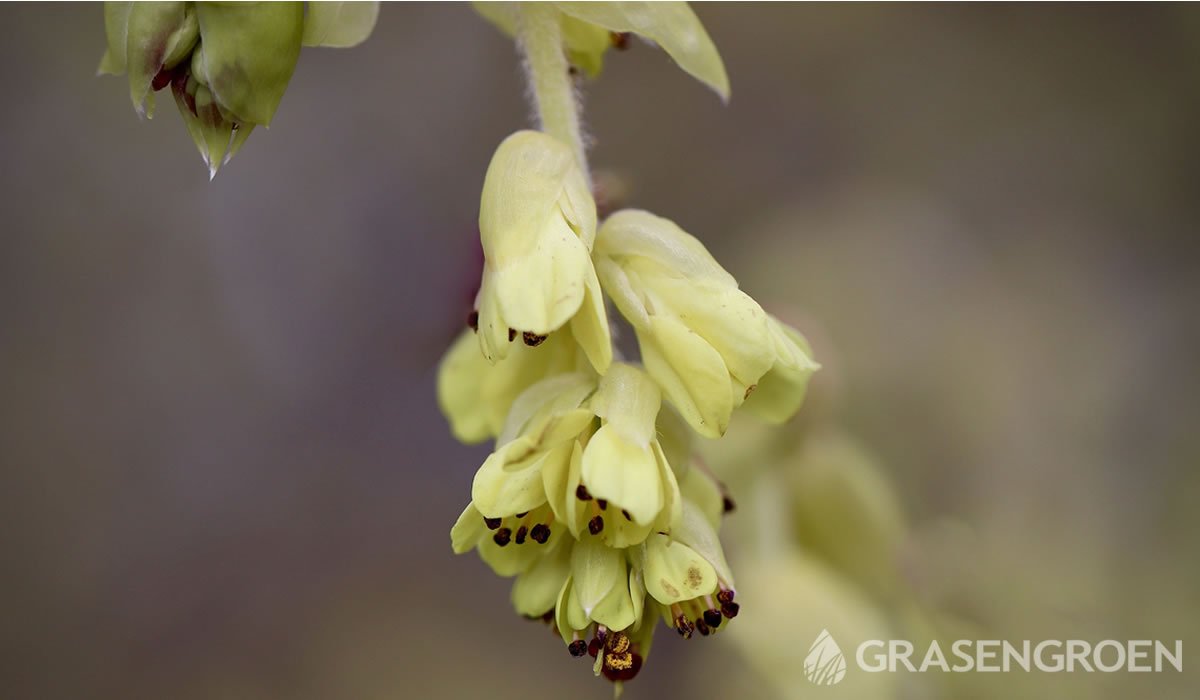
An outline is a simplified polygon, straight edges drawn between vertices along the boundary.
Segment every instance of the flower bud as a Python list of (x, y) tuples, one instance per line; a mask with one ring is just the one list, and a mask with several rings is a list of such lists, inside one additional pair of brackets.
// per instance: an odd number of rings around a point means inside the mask
[(311, 3), (307, 20), (302, 2), (106, 2), (105, 25), (108, 46), (99, 66), (100, 74), (128, 74), (132, 101), (139, 115), (153, 116), (154, 104), (153, 92), (170, 85), (183, 119), (212, 176), (239, 150), (255, 126), (270, 124), (296, 66), (302, 41), (307, 45), (349, 46), (364, 39), (374, 25), (378, 3), (361, 3), (343, 11), (342, 3)]
[(165, 83), (155, 85), (155, 79), (164, 69), (171, 70), (189, 57), (199, 38), (199, 25), (195, 2), (105, 2), (104, 14), (107, 47), (97, 73), (116, 75), (127, 73), (131, 99), (139, 115), (153, 116), (154, 100), (152, 89), (161, 89)]

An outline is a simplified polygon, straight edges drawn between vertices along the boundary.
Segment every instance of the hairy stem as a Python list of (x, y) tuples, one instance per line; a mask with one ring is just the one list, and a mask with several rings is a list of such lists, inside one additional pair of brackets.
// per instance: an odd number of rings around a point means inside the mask
[(532, 90), (541, 130), (571, 146), (582, 170), (590, 178), (587, 163), (585, 145), (580, 123), (579, 107), (565, 54), (562, 33), (558, 11), (548, 3), (523, 3), (518, 28), (518, 41), (525, 55), (528, 80)]

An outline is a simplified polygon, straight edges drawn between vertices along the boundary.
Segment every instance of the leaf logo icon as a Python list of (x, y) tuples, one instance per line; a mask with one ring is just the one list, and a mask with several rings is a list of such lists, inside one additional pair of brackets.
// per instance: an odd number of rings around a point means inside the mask
[(809, 652), (804, 661), (804, 670), (806, 678), (812, 683), (818, 685), (834, 685), (843, 680), (846, 672), (846, 664), (842, 651), (827, 629), (823, 629), (811, 646)]

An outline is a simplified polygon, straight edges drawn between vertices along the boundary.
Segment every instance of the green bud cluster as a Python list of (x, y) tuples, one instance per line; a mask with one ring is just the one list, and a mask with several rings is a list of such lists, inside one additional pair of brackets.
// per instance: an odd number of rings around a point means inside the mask
[(170, 88), (184, 122), (212, 176), (239, 151), (254, 127), (270, 125), (297, 64), (301, 46), (351, 46), (364, 41), (373, 29), (378, 11), (377, 3), (312, 2), (306, 11), (302, 2), (106, 2), (104, 12), (107, 47), (98, 70), (100, 74), (127, 75), (131, 99), (139, 116), (153, 117), (156, 91)]
[[(634, 677), (647, 658), (658, 618), (684, 638), (713, 635), (738, 613), (733, 576), (717, 535), (723, 517), (734, 505), (725, 488), (693, 454), (693, 437), (719, 438), (740, 407), (774, 424), (786, 421), (798, 410), (816, 365), (801, 335), (765, 312), (695, 238), (667, 219), (637, 209), (599, 216), (581, 141), (570, 77), (598, 73), (605, 50), (634, 32), (659, 44), (680, 66), (727, 97), (728, 82), (717, 50), (686, 3), (480, 3), (479, 12), (522, 43), (545, 131), (518, 131), (500, 143), (486, 173), (480, 205), (479, 229), (485, 260), (480, 286), (467, 326), (443, 358), (438, 375), (438, 398), (456, 437), (469, 444), (494, 439), (495, 448), (475, 474), (470, 501), (450, 533), (455, 553), (474, 551), (500, 576), (515, 578), (511, 601), (518, 614), (552, 624), (572, 656), (594, 656), (593, 672), (620, 684)], [(641, 363), (625, 361), (613, 346), (608, 301), (635, 331)], [(552, 101), (565, 95), (567, 110)]]

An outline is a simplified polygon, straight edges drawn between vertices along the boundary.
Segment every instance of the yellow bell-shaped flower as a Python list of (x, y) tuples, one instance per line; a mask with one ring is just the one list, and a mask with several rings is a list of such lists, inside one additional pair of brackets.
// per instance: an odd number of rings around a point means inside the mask
[[(779, 363), (780, 370), (801, 366), (807, 357), (752, 298), (739, 289), (736, 280), (715, 261), (702, 244), (671, 221), (640, 210), (623, 210), (609, 217), (599, 231), (596, 244), (596, 266), (604, 288), (636, 332), (644, 364), (670, 402), (696, 431), (708, 437), (718, 437), (726, 431), (732, 410), (756, 390), (758, 382)], [(799, 385), (797, 376), (780, 372), (784, 392)], [(787, 397), (771, 400), (768, 412), (778, 415), (786, 406)]]
[(510, 343), (519, 335), (526, 344), (535, 345), (567, 324), (597, 372), (605, 372), (612, 358), (611, 340), (599, 283), (590, 258), (596, 231), (596, 208), (588, 183), (570, 147), (543, 133), (525, 130), (513, 134), (500, 144), (488, 168), (481, 199), (479, 224), (485, 260), (482, 284), (476, 302), (480, 346), (486, 359), (494, 363), (507, 357)]

